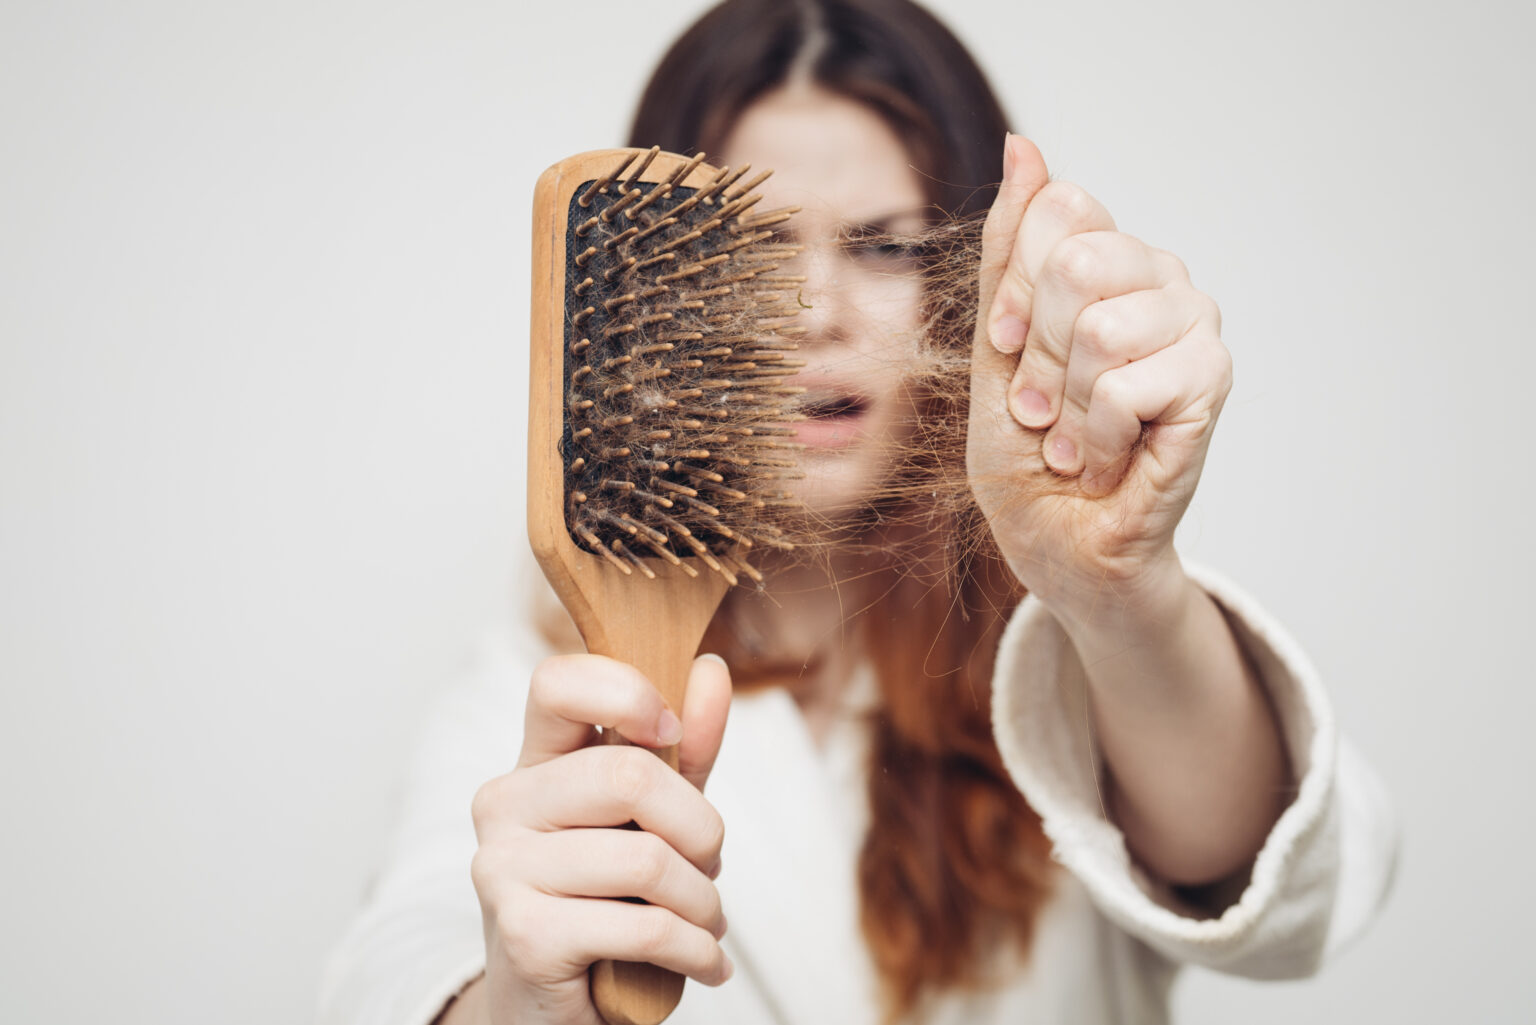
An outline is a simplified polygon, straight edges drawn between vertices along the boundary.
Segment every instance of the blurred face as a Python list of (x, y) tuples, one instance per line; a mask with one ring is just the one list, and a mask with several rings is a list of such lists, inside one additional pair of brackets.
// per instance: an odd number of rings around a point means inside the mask
[(803, 411), (809, 419), (797, 427), (806, 479), (798, 482), (797, 496), (816, 514), (835, 518), (858, 507), (874, 493), (889, 470), (913, 410), (900, 373), (919, 323), (922, 284), (916, 267), (906, 255), (859, 243), (862, 236), (919, 231), (927, 199), (904, 145), (883, 119), (868, 106), (813, 86), (797, 84), (768, 93), (744, 110), (724, 141), (719, 161), (734, 167), (750, 162), (756, 170), (774, 169), (756, 211), (799, 205), (784, 234), (803, 247), (802, 256), (779, 272), (805, 275), (797, 324), (807, 330), (798, 355), (808, 363), (794, 383), (806, 388)]

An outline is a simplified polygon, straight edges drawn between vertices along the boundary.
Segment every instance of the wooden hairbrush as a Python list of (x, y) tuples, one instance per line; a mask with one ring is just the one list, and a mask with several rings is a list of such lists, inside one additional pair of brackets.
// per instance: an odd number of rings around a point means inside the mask
[[(689, 667), (725, 591), (742, 578), (762, 582), (749, 560), (754, 549), (789, 546), (774, 520), (793, 502), (784, 487), (795, 472), (795, 396), (802, 390), (785, 381), (796, 370), (795, 277), (773, 273), (796, 248), (775, 243), (773, 228), (795, 211), (754, 212), (763, 173), (742, 185), (744, 173), (653, 149), (593, 151), (561, 161), (540, 176), (534, 202), (528, 527), (534, 555), (591, 651), (634, 664), (660, 689), (669, 707), (680, 713)], [(610, 961), (593, 965), (593, 1002), (611, 1025), (657, 1025), (680, 1000), (684, 978), (653, 965)], [(656, 751), (676, 770), (677, 749)], [(624, 742), (613, 729), (604, 731), (605, 742)]]

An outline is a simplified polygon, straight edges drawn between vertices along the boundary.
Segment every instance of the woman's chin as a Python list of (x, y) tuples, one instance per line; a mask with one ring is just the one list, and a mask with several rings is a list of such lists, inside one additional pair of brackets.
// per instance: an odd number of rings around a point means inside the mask
[(790, 493), (804, 511), (805, 518), (812, 523), (838, 524), (851, 518), (867, 507), (875, 489), (877, 473), (858, 446), (809, 448), (800, 453), (799, 466), (804, 476), (790, 483)]
[(803, 530), (837, 533), (866, 520), (872, 505), (877, 504), (901, 453), (901, 441), (891, 428), (890, 417), (881, 414), (885, 405), (862, 394), (838, 394), (839, 401), (823, 402), (829, 409), (795, 424), (795, 440), (802, 446), (796, 457), (802, 477), (790, 482), (789, 492), (804, 511)]

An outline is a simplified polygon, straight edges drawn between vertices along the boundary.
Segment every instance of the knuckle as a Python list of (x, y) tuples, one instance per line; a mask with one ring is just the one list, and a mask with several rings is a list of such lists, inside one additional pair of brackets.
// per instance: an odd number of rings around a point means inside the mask
[(1129, 384), (1118, 374), (1101, 374), (1092, 387), (1090, 399), (1090, 405), (1118, 411), (1128, 407), (1132, 403)]
[(663, 763), (653, 755), (639, 748), (611, 748), (613, 756), (608, 762), (608, 785), (613, 796), (626, 807), (633, 807), (643, 802), (658, 784), (658, 767), (663, 767)]
[(530, 707), (546, 708), (551, 706), (558, 695), (558, 681), (562, 673), (562, 667), (569, 656), (556, 655), (548, 657), (539, 662), (531, 674), (528, 701)]
[(616, 682), (622, 689), (622, 703), (624, 714), (635, 720), (647, 720), (659, 713), (662, 704), (659, 692), (637, 668), (624, 666), (623, 671), (616, 676)]
[(1165, 272), (1170, 277), (1188, 282), (1189, 278), (1188, 268), (1182, 259), (1172, 252), (1164, 249), (1154, 249), (1154, 256)]
[(1219, 334), (1221, 318), (1220, 308), (1213, 298), (1186, 282), (1177, 282), (1167, 286), (1167, 292), (1173, 302), (1180, 308), (1192, 311), (1196, 321), (1209, 323)]
[(637, 855), (633, 857), (629, 865), (631, 880), (637, 895), (654, 894), (662, 888), (671, 869), (672, 859), (670, 847), (658, 837), (651, 834), (642, 834), (644, 838)]
[(999, 287), (999, 296), (1009, 293), (1022, 291), (1026, 295), (1031, 287), (1027, 267), (1022, 259), (1012, 259), (1007, 265)]
[(470, 867), (470, 877), (475, 890), (483, 902), (487, 901), (499, 879), (499, 874), (491, 863), (491, 859), (483, 847), (472, 856)]
[(1216, 356), (1218, 372), (1218, 383), (1217, 392), (1220, 398), (1224, 399), (1226, 395), (1230, 393), (1234, 380), (1234, 366), (1231, 351), (1218, 341), (1216, 345)]
[(1170, 300), (1181, 306), (1196, 307), (1200, 305), (1202, 294), (1188, 282), (1175, 280), (1162, 286), (1164, 293)]
[(1034, 286), (1029, 279), (1028, 273), (1023, 259), (1013, 259), (1007, 264), (999, 281), (992, 303), (992, 316), (995, 318), (1004, 313), (1016, 315), (1028, 309)]
[(1046, 262), (1052, 277), (1073, 291), (1082, 290), (1094, 280), (1100, 265), (1100, 257), (1093, 244), (1083, 235), (1075, 235), (1059, 241)]
[(652, 906), (644, 909), (644, 913), (637, 917), (634, 939), (636, 950), (644, 960), (654, 960), (676, 945), (677, 937), (677, 920), (673, 914), (661, 908)]
[(1066, 181), (1058, 181), (1047, 184), (1040, 192), (1040, 198), (1045, 199), (1053, 213), (1062, 221), (1069, 224), (1079, 224), (1088, 221), (1094, 212), (1096, 204), (1091, 195), (1082, 186)]
[(723, 903), (717, 886), (711, 883), (707, 889), (705, 912), (708, 921), (714, 924), (717, 938), (723, 931)]
[(1199, 293), (1205, 319), (1209, 321), (1214, 331), (1219, 334), (1221, 330), (1222, 318), (1220, 307), (1214, 299), (1203, 293)]
[(1082, 345), (1089, 355), (1110, 355), (1116, 350), (1124, 334), (1124, 318), (1106, 303), (1100, 302), (1089, 306), (1079, 317), (1074, 333), (1074, 346)]
[(702, 825), (702, 833), (700, 839), (700, 845), (708, 859), (712, 860), (719, 855), (724, 843), (725, 835), (725, 827), (724, 820), (711, 805)]
[(500, 814), (503, 804), (504, 777), (498, 777), (483, 784), (477, 789), (470, 802), (470, 815), (478, 834), (492, 823)]
[(480, 846), (471, 857), (469, 869), (470, 879), (483, 908), (496, 908), (503, 914), (508, 904), (526, 883), (529, 877), (529, 853), (524, 843)]
[(536, 966), (549, 950), (553, 934), (540, 901), (527, 895), (522, 898), (510, 895), (497, 906), (494, 934), (499, 945), (510, 961), (525, 968)]
[(529, 908), (521, 908), (520, 913), (507, 916), (498, 922), (498, 939), (507, 959), (525, 974), (539, 974), (550, 949), (550, 933), (538, 925), (539, 917)]
[(588, 657), (594, 659), (584, 671), (584, 675), (589, 679), (594, 693), (601, 693), (603, 706), (607, 711), (608, 718), (612, 720), (593, 724), (608, 727), (621, 722), (640, 721), (652, 716), (659, 710), (660, 694), (640, 670), (629, 664), (606, 658)]

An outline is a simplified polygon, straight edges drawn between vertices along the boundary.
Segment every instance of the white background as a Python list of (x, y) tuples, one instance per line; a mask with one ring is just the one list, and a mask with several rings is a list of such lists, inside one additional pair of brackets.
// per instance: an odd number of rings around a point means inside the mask
[[(543, 4), (428, 2), (103, 3), (9, 0), (0, 9), (0, 553), (0, 1020), (281, 1023), (308, 1017), (324, 955), (358, 905), (392, 816), (407, 747), (425, 707), (520, 588), (528, 205), (536, 173), (563, 155), (620, 142), (637, 89), (662, 47), (700, 5)], [(1525, 435), (1533, 379), (1532, 18), (1525, 3), (951, 3), (942, 9), (990, 70), (1014, 117), (1060, 173), (1095, 191), (1127, 230), (1179, 253), (1222, 306), (1238, 380), (1183, 540), (1184, 552), (1230, 571), (1291, 625), (1330, 681), (1345, 726), (1385, 776), (1400, 805), (1406, 841), (1396, 895), (1376, 930), (1313, 982), (1264, 987), (1191, 975), (1175, 1000), (1184, 1022), (1518, 1022), (1536, 1014), (1529, 971), (1531, 719), (1532, 456)]]

